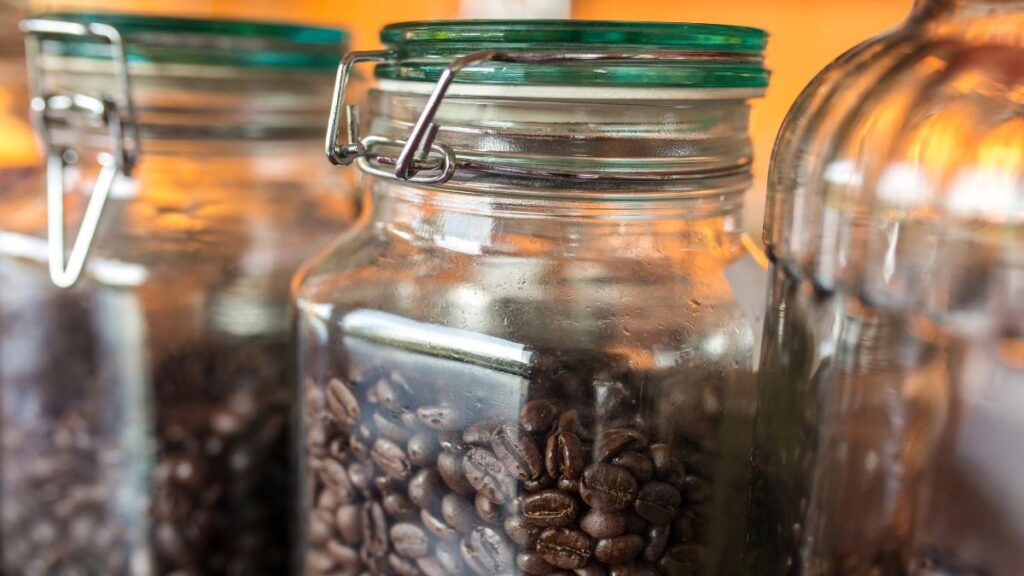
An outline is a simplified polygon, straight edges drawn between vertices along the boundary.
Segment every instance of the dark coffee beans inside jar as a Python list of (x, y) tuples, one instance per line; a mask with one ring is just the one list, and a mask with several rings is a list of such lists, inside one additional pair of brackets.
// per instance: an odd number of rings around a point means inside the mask
[[(294, 393), (287, 384), (287, 344), (274, 338), (196, 345), (167, 354), (141, 380), (123, 381), (111, 374), (96, 374), (88, 365), (70, 361), (28, 380), (6, 382), (5, 398), (38, 398), (38, 413), (18, 413), (6, 405), (3, 444), (7, 461), (25, 464), (3, 468), (2, 554), (4, 573), (24, 575), (119, 575), (123, 574), (192, 575), (286, 574), (289, 548), (289, 429)], [(124, 417), (140, 409), (130, 402), (146, 402), (152, 429)]]
[(654, 398), (645, 396), (652, 375), (621, 369), (619, 360), (575, 354), (536, 354), (528, 373), (516, 380), (452, 376), (461, 369), (446, 360), (437, 373), (430, 373), (431, 360), (421, 370), (400, 351), (401, 360), (388, 364), (386, 352), (362, 355), (354, 348), (330, 357), (306, 358), (303, 411), (306, 486), (305, 573), (313, 576), (343, 574), (530, 574), (613, 574), (696, 575), (705, 573), (705, 521), (710, 491), (693, 487), (712, 485), (704, 463), (712, 456), (699, 453), (706, 439), (686, 437), (673, 422), (651, 423)]

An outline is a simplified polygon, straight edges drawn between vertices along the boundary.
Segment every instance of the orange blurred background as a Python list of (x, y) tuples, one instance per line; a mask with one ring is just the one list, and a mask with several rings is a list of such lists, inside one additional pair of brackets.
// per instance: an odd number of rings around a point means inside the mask
[[(572, 10), (573, 18), (690, 21), (749, 25), (766, 29), (771, 33), (767, 62), (773, 71), (772, 85), (766, 98), (755, 105), (753, 128), (757, 157), (755, 167), (758, 184), (748, 197), (747, 228), (759, 236), (767, 162), (777, 130), (787, 110), (802, 88), (822, 67), (854, 44), (897, 24), (910, 10), (911, 0), (718, 0), (711, 2), (675, 0), (574, 0)], [(104, 10), (169, 15), (282, 21), (344, 26), (353, 34), (353, 48), (369, 49), (377, 46), (377, 32), (382, 25), (393, 21), (451, 18), (459, 15), (459, 0), (390, 0), (386, 2), (319, 0), (34, 0), (29, 4), (33, 10)], [(25, 160), (25, 145), (16, 141), (27, 133), (0, 117), (0, 165)], [(0, 92), (0, 114), (3, 108), (4, 95)]]

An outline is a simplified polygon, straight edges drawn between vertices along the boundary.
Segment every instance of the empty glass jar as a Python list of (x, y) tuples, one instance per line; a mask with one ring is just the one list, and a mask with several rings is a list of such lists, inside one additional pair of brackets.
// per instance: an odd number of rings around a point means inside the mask
[(290, 279), (299, 263), (354, 219), (355, 202), (336, 172), (324, 170), (318, 149), (334, 71), (345, 36), (338, 30), (247, 23), (70, 14), (26, 21), (35, 90), (33, 106), (47, 151), (47, 170), (4, 193), (0, 207), (0, 499), (3, 573), (20, 575), (285, 574), (290, 551), (290, 423), (294, 394), (288, 297)]
[(373, 199), (359, 225), (302, 270), (293, 288), (299, 317), (304, 437), (304, 574), (542, 574), (576, 570), (581, 574), (720, 574), (735, 569), (742, 537), (754, 390), (754, 330), (743, 299), (760, 271), (740, 230), (741, 196), (750, 183), (749, 99), (760, 95), (768, 80), (762, 61), (765, 33), (752, 29), (710, 25), (555, 21), (469, 22), (398, 23), (382, 30), (385, 52), (351, 54), (344, 66), (375, 59), (379, 87), (368, 95), (367, 133), (357, 142), (339, 139), (336, 109), (327, 146), (335, 163), (358, 161)]
[(1024, 567), (1024, 462), (1014, 441), (1024, 430), (1022, 335), (1024, 331), (1021, 254), (1024, 247), (1024, 112), (1021, 107), (1024, 4), (1016, 0), (921, 1), (904, 27), (853, 50), (820, 75), (796, 104), (780, 136), (770, 175), (770, 218), (764, 231), (775, 268), (761, 368), (751, 507), (750, 574), (867, 575), (1012, 575)]

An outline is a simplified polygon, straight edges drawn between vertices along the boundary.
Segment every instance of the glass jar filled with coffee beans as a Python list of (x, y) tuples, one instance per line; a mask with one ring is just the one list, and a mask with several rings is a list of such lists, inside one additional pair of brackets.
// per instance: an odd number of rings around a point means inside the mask
[[(337, 164), (356, 162), (369, 177), (373, 206), (360, 225), (305, 267), (294, 283), (299, 332), (303, 439), (304, 575), (366, 574), (658, 574), (687, 575), (729, 573), (742, 540), (752, 414), (754, 329), (743, 300), (757, 283), (759, 269), (738, 229), (742, 196), (749, 183), (748, 99), (761, 93), (768, 79), (761, 58), (766, 36), (758, 30), (708, 25), (589, 22), (527, 21), (519, 22), (433, 22), (392, 25), (381, 32), (387, 51), (352, 54), (344, 61), (328, 136), (328, 155)], [(363, 60), (375, 61), (379, 86), (367, 98), (369, 123), (359, 142), (346, 141), (337, 128), (351, 66)]]
[(25, 21), (35, 91), (33, 106), (47, 157), (47, 171), (20, 181), (0, 198), (0, 572), (12, 575), (214, 575), (287, 573), (291, 514), (290, 425), (296, 395), (290, 358), (289, 281), (299, 264), (354, 218), (355, 204), (334, 171), (323, 169), (317, 153), (343, 34), (337, 30), (242, 23), (70, 14)]

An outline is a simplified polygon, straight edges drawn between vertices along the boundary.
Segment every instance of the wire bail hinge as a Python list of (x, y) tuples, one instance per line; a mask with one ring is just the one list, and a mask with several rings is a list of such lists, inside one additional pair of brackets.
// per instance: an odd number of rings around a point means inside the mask
[[(119, 32), (110, 25), (95, 23), (82, 23), (43, 19), (31, 19), (21, 22), (21, 29), (26, 35), (26, 48), (32, 93), (31, 109), (34, 126), (46, 148), (49, 271), (53, 284), (64, 289), (73, 286), (80, 278), (108, 197), (118, 174), (129, 176), (139, 157), (140, 140), (132, 96), (124, 43)], [(120, 98), (110, 94), (95, 96), (76, 93), (48, 93), (44, 91), (42, 58), (42, 40), (62, 36), (93, 38), (109, 44)], [(101, 167), (69, 254), (65, 260), (64, 223), (65, 168), (80, 161), (78, 152), (72, 146), (61, 146), (55, 143), (51, 133), (51, 122), (57, 119), (67, 120), (76, 116), (97, 120), (109, 131), (111, 138), (111, 152), (102, 152), (96, 157)]]

